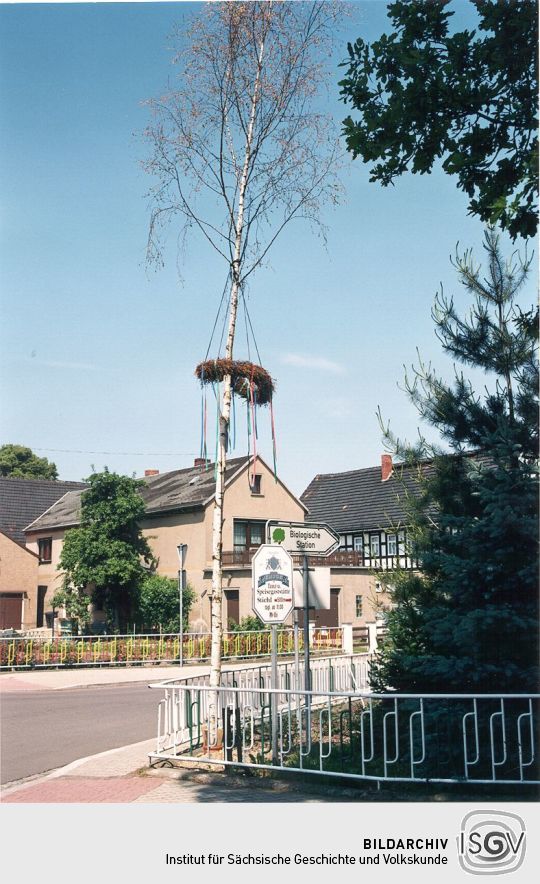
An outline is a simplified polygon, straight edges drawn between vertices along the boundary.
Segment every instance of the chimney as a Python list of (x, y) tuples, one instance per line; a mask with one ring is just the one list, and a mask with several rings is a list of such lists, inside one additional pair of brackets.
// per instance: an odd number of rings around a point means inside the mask
[(146, 478), (147, 477), (157, 475), (159, 475), (159, 470), (153, 469), (147, 469), (144, 474)]
[(205, 467), (206, 462), (205, 458), (197, 457), (194, 461), (194, 468), (199, 468), (201, 469)]
[(382, 482), (387, 481), (391, 477), (393, 470), (392, 456), (389, 454), (381, 454), (381, 478)]

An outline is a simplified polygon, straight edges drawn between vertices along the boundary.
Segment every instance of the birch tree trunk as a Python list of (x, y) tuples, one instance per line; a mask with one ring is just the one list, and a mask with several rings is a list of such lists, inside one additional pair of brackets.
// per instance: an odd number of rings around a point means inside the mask
[[(228, 444), (232, 391), (230, 374), (224, 377), (223, 402), (216, 405), (220, 409), (217, 469), (213, 520), (212, 549), (211, 642), (210, 687), (219, 687), (221, 679), (222, 645), (223, 624), (222, 615), (222, 559), (223, 511), (225, 483), (226, 459)], [(233, 354), (241, 273), (241, 258), (243, 239), (245, 197), (252, 154), (253, 133), (259, 95), (260, 81), (264, 52), (264, 38), (259, 45), (257, 71), (252, 95), (249, 124), (247, 129), (244, 160), (239, 188), (234, 257), (231, 268), (231, 287), (229, 301), (229, 318), (225, 357), (232, 360)], [(210, 692), (209, 705), (209, 744), (217, 731), (219, 710), (218, 693)]]
[[(230, 278), (225, 359), (234, 360), (237, 313), (243, 287), (253, 271), (260, 268), (273, 244), (292, 219), (304, 219), (316, 225), (324, 237), (325, 227), (319, 216), (323, 203), (337, 204), (341, 190), (336, 173), (340, 151), (337, 127), (329, 114), (321, 113), (314, 104), (319, 85), (325, 81), (335, 22), (341, 17), (342, 3), (329, 0), (300, 3), (253, 0), (249, 3), (225, 2), (206, 4), (190, 28), (188, 44), (183, 29), (178, 31), (179, 88), (170, 89), (148, 102), (155, 120), (144, 132), (153, 150), (144, 168), (155, 178), (150, 194), (153, 202), (147, 249), (148, 260), (163, 264), (159, 233), (177, 214), (183, 218), (183, 236), (194, 229), (228, 265)], [(222, 645), (222, 559), (225, 480), (232, 397), (232, 378), (225, 375), (218, 400), (218, 439), (212, 535), (211, 642), (210, 687), (208, 702), (209, 746), (215, 745), (220, 716), (219, 699)]]

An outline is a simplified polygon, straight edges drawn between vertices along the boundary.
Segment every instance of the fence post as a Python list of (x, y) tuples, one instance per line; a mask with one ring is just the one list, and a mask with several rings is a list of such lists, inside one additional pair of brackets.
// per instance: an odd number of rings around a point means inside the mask
[(353, 633), (352, 624), (342, 624), (341, 628), (342, 630), (342, 650), (345, 654), (349, 655), (353, 654)]
[(378, 645), (377, 634), (377, 623), (367, 623), (368, 635), (368, 653), (374, 653), (377, 649)]

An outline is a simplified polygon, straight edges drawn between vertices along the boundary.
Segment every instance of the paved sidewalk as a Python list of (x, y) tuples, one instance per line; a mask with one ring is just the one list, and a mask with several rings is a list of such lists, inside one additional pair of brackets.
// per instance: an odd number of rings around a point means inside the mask
[[(0, 672), (0, 693), (18, 691), (49, 690), (59, 690), (92, 686), (141, 682), (155, 682), (189, 676), (197, 676), (209, 673), (209, 663), (183, 665), (151, 664), (142, 665), (90, 667), (66, 669), (20, 670), (15, 672), (5, 671)], [(269, 665), (269, 657), (255, 660), (246, 659), (233, 662), (223, 661), (223, 671), (234, 670), (241, 668), (252, 668)], [(282, 662), (290, 658), (284, 657)]]
[(358, 801), (366, 798), (355, 790), (307, 784), (297, 781), (272, 781), (219, 770), (207, 772), (197, 770), (161, 768), (149, 769), (147, 754), (155, 748), (155, 740), (149, 740), (82, 759), (43, 777), (39, 777), (23, 783), (9, 785), (2, 790), (1, 803), (198, 803), (202, 802), (251, 803), (298, 802), (309, 803)]
[(19, 671), (15, 673), (5, 672), (0, 673), (0, 693), (18, 691), (47, 690), (59, 690), (109, 684), (121, 684), (139, 682), (155, 682), (190, 675), (198, 675), (208, 672), (208, 664), (181, 667), (162, 665), (119, 667), (88, 668), (84, 669), (46, 670)]

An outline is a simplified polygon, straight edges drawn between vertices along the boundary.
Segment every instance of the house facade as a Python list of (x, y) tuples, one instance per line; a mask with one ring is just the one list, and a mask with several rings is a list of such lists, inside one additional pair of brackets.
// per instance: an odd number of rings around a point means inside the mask
[[(147, 510), (140, 526), (157, 561), (157, 573), (171, 577), (177, 577), (179, 565), (177, 546), (186, 543), (187, 549), (184, 565), (188, 582), (195, 591), (196, 597), (190, 613), (191, 628), (201, 632), (209, 631), (212, 564), (212, 527), (214, 507), (214, 468), (197, 459), (193, 467), (161, 474), (151, 470), (144, 477), (145, 486), (140, 490)], [(267, 520), (305, 521), (306, 507), (273, 473), (261, 458), (257, 458), (253, 481), (251, 459), (244, 457), (229, 460), (226, 469), (223, 532), (223, 560), (224, 622), (239, 621), (252, 612), (251, 559), (256, 548), (265, 541), (265, 525)], [(50, 609), (50, 600), (61, 584), (60, 555), (66, 532), (79, 524), (81, 489), (70, 492), (25, 528), (26, 545), (38, 558), (38, 584), (45, 589), (45, 607)]]
[(317, 475), (303, 493), (300, 498), (310, 511), (306, 521), (327, 523), (340, 536), (340, 548), (325, 561), (331, 568), (332, 603), (335, 609), (332, 622), (328, 624), (328, 614), (315, 611), (315, 620), (333, 626), (336, 619), (340, 623), (350, 623), (355, 627), (364, 626), (377, 620), (383, 609), (391, 604), (391, 595), (385, 591), (385, 584), (380, 577), (381, 572), (391, 572), (394, 568), (412, 569), (417, 565), (408, 554), (407, 533), (407, 497), (419, 493), (418, 475), (412, 470), (395, 470), (390, 455), (383, 453), (380, 466), (346, 472)]
[(34, 627), (36, 622), (39, 592), (37, 583), (38, 563), (37, 555), (15, 541), (5, 533), (0, 532), (0, 630), (13, 629), (30, 629)]
[[(0, 629), (28, 630), (45, 625), (45, 588), (38, 580), (38, 550), (26, 548), (24, 529), (28, 523), (40, 515), (69, 491), (86, 487), (84, 483), (22, 478), (0, 477)], [(47, 550), (39, 550), (41, 555)]]

